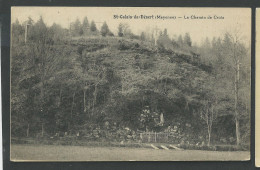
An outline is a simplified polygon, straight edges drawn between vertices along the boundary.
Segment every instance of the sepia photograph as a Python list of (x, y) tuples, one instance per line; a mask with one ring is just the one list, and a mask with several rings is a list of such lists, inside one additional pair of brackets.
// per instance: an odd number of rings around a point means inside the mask
[(158, 7), (11, 7), (10, 77), (11, 81), (10, 106), (11, 110), (10, 121), (10, 160), (18, 162), (42, 161), (46, 162), (57, 161), (243, 161), (250, 160), (251, 104), (251, 8), (188, 8)]

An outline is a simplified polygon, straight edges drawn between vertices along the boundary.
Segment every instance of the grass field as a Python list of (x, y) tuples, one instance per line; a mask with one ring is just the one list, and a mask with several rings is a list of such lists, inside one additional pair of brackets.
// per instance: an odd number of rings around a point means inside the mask
[(212, 151), (190, 150), (177, 151), (175, 150), (157, 150), (146, 148), (133, 148), (111, 147), (104, 147), (66, 146), (44, 145), (25, 145), (11, 144), (11, 160), (14, 161), (182, 161), (189, 160), (193, 161), (206, 160), (210, 161), (213, 160), (249, 160), (250, 156), (250, 153), (246, 151), (237, 151), (231, 152), (223, 151)]

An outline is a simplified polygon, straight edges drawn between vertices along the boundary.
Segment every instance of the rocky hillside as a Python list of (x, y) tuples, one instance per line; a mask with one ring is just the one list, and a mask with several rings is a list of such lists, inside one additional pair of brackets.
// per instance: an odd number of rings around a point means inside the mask
[[(225, 90), (219, 88), (219, 81), (214, 79), (215, 75), (213, 66), (202, 63), (199, 55), (189, 50), (172, 50), (157, 47), (144, 41), (115, 37), (91, 37), (50, 43), (21, 43), (12, 45), (12, 90), (12, 136), (52, 136), (58, 133), (64, 134), (86, 136), (92, 135), (113, 140), (122, 137), (126, 128), (131, 131), (131, 136), (144, 131), (162, 132), (173, 129), (179, 142), (183, 141), (195, 144), (207, 140), (207, 125), (202, 116), (206, 99), (212, 99), (216, 94), (219, 108), (215, 108), (218, 115), (212, 126), (212, 139), (217, 143), (230, 143), (234, 142), (235, 129), (230, 127), (234, 124), (232, 114), (232, 100)], [(241, 121), (247, 121), (246, 117)], [(219, 129), (216, 127), (224, 127)]]

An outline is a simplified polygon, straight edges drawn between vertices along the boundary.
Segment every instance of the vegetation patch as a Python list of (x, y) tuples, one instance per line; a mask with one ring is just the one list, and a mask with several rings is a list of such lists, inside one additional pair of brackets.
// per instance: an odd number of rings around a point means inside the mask
[(221, 37), (214, 37), (211, 42), (207, 39), (200, 45), (194, 45), (189, 33), (171, 39), (166, 29), (160, 31), (158, 35), (144, 31), (139, 35), (134, 34), (128, 24), (119, 24), (117, 33), (111, 31), (105, 21), (99, 30), (94, 21), (89, 23), (86, 17), (82, 22), (77, 19), (71, 25), (70, 29), (63, 28), (56, 24), (47, 27), (42, 18), (37, 21), (28, 18), (27, 23), (12, 22), (11, 61), (11, 129), (12, 143), (33, 143), (59, 145), (93, 145), (131, 147), (144, 147), (143, 143), (158, 143), (179, 144), (181, 148), (187, 149), (220, 150), (226, 151), (237, 150), (248, 150), (250, 129), (250, 82), (251, 74), (250, 51), (237, 36), (227, 32)]

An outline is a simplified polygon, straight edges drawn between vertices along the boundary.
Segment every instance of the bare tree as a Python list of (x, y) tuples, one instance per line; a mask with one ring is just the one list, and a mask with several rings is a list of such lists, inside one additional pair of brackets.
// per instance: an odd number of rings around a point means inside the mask
[(207, 126), (208, 140), (208, 145), (209, 147), (211, 143), (211, 139), (212, 127), (213, 123), (216, 119), (218, 114), (217, 113), (216, 108), (217, 102), (215, 101), (205, 100), (204, 102), (203, 100), (203, 105), (201, 109), (200, 114), (201, 119), (205, 121)]
[(227, 60), (229, 65), (232, 70), (232, 74), (234, 94), (234, 117), (236, 128), (236, 141), (239, 146), (241, 142), (240, 138), (240, 123), (239, 118), (240, 120), (240, 114), (238, 108), (239, 93), (240, 85), (239, 87), (240, 81), (240, 68), (244, 57), (246, 57), (247, 50), (242, 42), (242, 38), (241, 34), (239, 30), (236, 30), (231, 33), (226, 33), (225, 36), (224, 40), (225, 46), (224, 52), (227, 57)]

